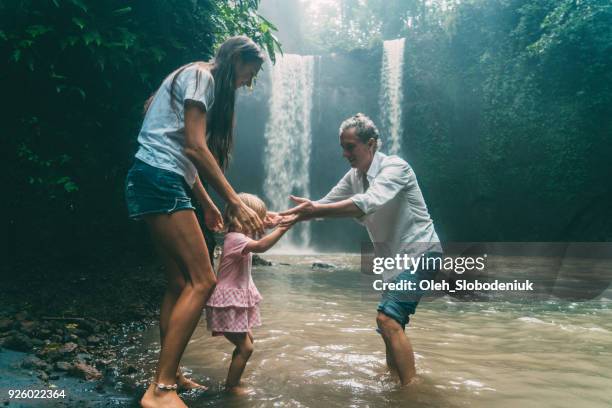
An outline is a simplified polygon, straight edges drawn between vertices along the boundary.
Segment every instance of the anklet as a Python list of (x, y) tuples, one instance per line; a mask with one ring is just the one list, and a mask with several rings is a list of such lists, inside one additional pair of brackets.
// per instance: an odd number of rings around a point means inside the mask
[(166, 391), (170, 391), (177, 390), (177, 384), (167, 385), (162, 383), (154, 382), (152, 383), (155, 384), (158, 389)]

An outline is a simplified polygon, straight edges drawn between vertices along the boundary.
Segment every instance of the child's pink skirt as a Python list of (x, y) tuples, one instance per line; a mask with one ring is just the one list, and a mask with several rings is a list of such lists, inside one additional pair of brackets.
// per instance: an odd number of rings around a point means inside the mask
[(229, 288), (216, 288), (207, 303), (206, 310), (206, 317), (208, 330), (212, 331), (213, 336), (219, 336), (226, 332), (235, 333), (243, 333), (248, 332), (254, 327), (261, 325), (259, 303), (263, 299), (254, 285), (247, 289)]

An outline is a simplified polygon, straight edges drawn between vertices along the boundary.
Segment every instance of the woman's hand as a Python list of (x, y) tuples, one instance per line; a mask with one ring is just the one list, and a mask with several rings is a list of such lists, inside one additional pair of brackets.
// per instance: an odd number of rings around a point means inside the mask
[(220, 212), (216, 206), (213, 204), (206, 207), (203, 207), (205, 224), (210, 231), (218, 232), (222, 230), (224, 226), (223, 223), (223, 218)]
[(245, 204), (239, 200), (238, 204), (233, 206), (233, 212), (241, 222), (242, 226), (245, 230), (244, 232), (253, 236), (261, 236), (264, 232), (264, 225), (262, 221), (255, 211), (250, 208)]

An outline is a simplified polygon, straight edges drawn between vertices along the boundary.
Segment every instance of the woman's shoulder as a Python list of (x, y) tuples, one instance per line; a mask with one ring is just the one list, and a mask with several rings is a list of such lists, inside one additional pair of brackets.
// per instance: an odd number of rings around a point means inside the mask
[(214, 79), (210, 70), (210, 64), (202, 61), (198, 61), (186, 65), (184, 69), (181, 73), (181, 76), (191, 78), (195, 77), (203, 79), (207, 81), (210, 81), (214, 83)]

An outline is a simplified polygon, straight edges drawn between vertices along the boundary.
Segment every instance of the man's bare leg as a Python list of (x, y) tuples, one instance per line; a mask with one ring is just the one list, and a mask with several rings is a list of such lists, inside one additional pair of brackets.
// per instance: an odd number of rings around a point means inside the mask
[(386, 345), (388, 344), (393, 364), (397, 369), (400, 379), (401, 385), (408, 385), (416, 375), (415, 360), (413, 350), (409, 340), (405, 334), (400, 324), (396, 321), (383, 313), (379, 312), (377, 318), (377, 324), (382, 333)]

